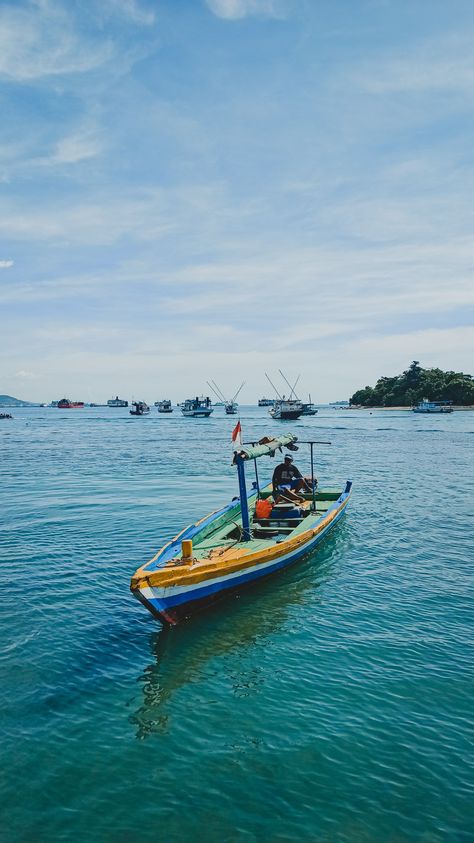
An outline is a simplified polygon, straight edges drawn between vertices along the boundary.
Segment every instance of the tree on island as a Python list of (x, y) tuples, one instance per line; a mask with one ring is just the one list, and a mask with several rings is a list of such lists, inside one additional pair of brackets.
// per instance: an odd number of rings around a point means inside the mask
[(418, 403), (424, 398), (433, 401), (449, 401), (459, 405), (474, 405), (474, 378), (470, 375), (451, 371), (445, 372), (438, 368), (424, 369), (419, 365), (419, 361), (413, 361), (409, 368), (400, 375), (392, 377), (381, 377), (374, 387), (367, 386), (355, 392), (350, 399), (350, 404), (368, 407), (381, 406), (412, 406)]

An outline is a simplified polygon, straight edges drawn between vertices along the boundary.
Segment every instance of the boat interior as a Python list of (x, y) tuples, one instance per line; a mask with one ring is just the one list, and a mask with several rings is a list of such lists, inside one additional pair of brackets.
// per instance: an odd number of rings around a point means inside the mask
[[(251, 552), (273, 545), (306, 530), (320, 519), (341, 495), (342, 489), (331, 488), (315, 492), (316, 510), (313, 509), (313, 497), (311, 493), (301, 494), (302, 504), (296, 504), (292, 502), (274, 505), (268, 518), (257, 518), (255, 511), (256, 498), (249, 499), (249, 510), (251, 526), (251, 540), (242, 542), (242, 533), (240, 505), (226, 512), (203, 528), (193, 539), (193, 555), (196, 561), (220, 557), (232, 549), (233, 555)], [(259, 498), (265, 500), (271, 497), (273, 491), (270, 486), (260, 491)], [(170, 564), (176, 564), (178, 558), (174, 557)]]

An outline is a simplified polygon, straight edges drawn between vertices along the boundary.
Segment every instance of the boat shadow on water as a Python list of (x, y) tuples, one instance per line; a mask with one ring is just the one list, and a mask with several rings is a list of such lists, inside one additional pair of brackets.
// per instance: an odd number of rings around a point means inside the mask
[[(150, 637), (150, 647), (153, 660), (145, 669), (138, 680), (142, 684), (143, 702), (129, 720), (136, 728), (136, 738), (141, 739), (167, 732), (170, 724), (171, 711), (168, 705), (175, 693), (187, 685), (209, 679), (216, 673), (210, 662), (233, 653), (239, 658), (251, 649), (259, 646), (275, 632), (286, 624), (299, 625), (302, 607), (306, 606), (313, 615), (321, 603), (320, 588), (337, 575), (342, 559), (342, 552), (337, 552), (337, 548), (347, 546), (347, 524), (340, 531), (328, 538), (324, 547), (306, 557), (290, 568), (282, 570), (272, 577), (271, 583), (263, 581), (230, 596), (224, 597), (204, 612), (194, 615), (184, 623), (174, 627), (164, 626)], [(246, 695), (247, 678), (251, 685), (256, 681), (255, 676), (238, 679), (235, 674), (235, 658), (228, 666), (230, 684), (234, 695)], [(219, 661), (219, 672), (226, 669), (225, 663)]]

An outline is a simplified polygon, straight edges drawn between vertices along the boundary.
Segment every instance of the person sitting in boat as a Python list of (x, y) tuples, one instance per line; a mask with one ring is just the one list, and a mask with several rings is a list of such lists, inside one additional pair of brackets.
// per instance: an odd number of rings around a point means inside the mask
[(311, 491), (310, 486), (299, 470), (293, 463), (293, 458), (289, 455), (285, 455), (284, 462), (275, 467), (272, 478), (273, 494), (276, 502), (280, 499), (296, 501), (300, 501), (302, 496), (297, 493), (303, 491)]

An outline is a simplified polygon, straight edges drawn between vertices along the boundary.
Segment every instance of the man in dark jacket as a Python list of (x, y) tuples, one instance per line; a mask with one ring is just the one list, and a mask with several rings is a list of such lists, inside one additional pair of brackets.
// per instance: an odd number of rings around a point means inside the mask
[(273, 488), (273, 494), (275, 501), (280, 498), (297, 501), (301, 499), (297, 493), (303, 490), (307, 491), (311, 491), (310, 486), (301, 474), (299, 470), (293, 463), (293, 458), (289, 455), (285, 455), (284, 462), (275, 467), (273, 474), (272, 482)]

